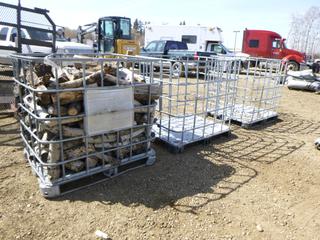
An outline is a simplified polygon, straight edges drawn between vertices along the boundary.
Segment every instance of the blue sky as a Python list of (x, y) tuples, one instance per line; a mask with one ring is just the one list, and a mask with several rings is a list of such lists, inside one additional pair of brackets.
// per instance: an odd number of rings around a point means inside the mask
[[(191, 1), (183, 0), (100, 0), (40, 0), (21, 0), (22, 6), (45, 8), (49, 10), (51, 18), (59, 25), (75, 28), (79, 25), (96, 21), (99, 17), (111, 15), (127, 16), (133, 19), (137, 18), (143, 21), (151, 21), (152, 24), (159, 24), (166, 23), (172, 25), (178, 24), (184, 20), (187, 25), (193, 25), (200, 24), (206, 26), (218, 26), (223, 29), (223, 34), (226, 46), (233, 47), (234, 41), (234, 30), (255, 29), (262, 29), (271, 30), (279, 33), (286, 38), (290, 27), (291, 16), (298, 13), (302, 14), (312, 6), (320, 6), (320, 0), (267, 0), (263, 1), (243, 0), (195, 0)], [(4, 0), (4, 2), (16, 4), (19, 0)], [(237, 42), (239, 47), (242, 40), (241, 34), (239, 34)]]

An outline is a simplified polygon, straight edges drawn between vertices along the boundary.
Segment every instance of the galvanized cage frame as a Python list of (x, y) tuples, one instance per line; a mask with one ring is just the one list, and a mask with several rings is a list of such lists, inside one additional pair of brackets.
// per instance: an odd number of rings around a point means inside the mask
[[(153, 123), (153, 113), (156, 103), (151, 97), (152, 86), (157, 86), (160, 84), (154, 83), (153, 66), (155, 63), (159, 64), (160, 59), (144, 58), (114, 54), (105, 54), (101, 55), (77, 58), (67, 55), (52, 55), (48, 57), (17, 55), (13, 56), (15, 75), (15, 82), (19, 89), (18, 113), (22, 140), (25, 146), (24, 153), (34, 173), (38, 178), (41, 192), (45, 197), (56, 197), (84, 186), (80, 185), (62, 193), (62, 188), (69, 183), (101, 173), (108, 178), (118, 175), (128, 170), (145, 165), (152, 165), (155, 161), (155, 153), (150, 144), (154, 137), (151, 131)], [(93, 63), (102, 70), (105, 63), (112, 63), (116, 63), (116, 82), (115, 86), (104, 86), (103, 77), (101, 76), (101, 86), (89, 89), (119, 89), (125, 87), (131, 87), (134, 89), (142, 86), (146, 88), (148, 93), (148, 97), (143, 106), (134, 106), (134, 113), (138, 114), (142, 112), (147, 116), (144, 122), (127, 128), (104, 132), (99, 135), (101, 146), (101, 150), (90, 151), (89, 139), (97, 136), (90, 136), (84, 131), (80, 136), (64, 137), (63, 130), (63, 121), (80, 118), (82, 122), (87, 116), (87, 107), (84, 105), (84, 111), (75, 116), (62, 116), (61, 111), (62, 105), (60, 97), (62, 93), (79, 92), (83, 94), (89, 90), (85, 80), (86, 72), (86, 66)], [(60, 88), (58, 83), (55, 89), (38, 89), (34, 87), (34, 78), (31, 73), (31, 78), (32, 84), (28, 83), (26, 74), (27, 70), (32, 73), (34, 65), (38, 63), (51, 65), (54, 76), (58, 76), (58, 71), (60, 66), (79, 64), (83, 70), (83, 86), (79, 88)], [(40, 109), (38, 112), (36, 103), (38, 94), (55, 94), (57, 97), (57, 117), (44, 118)], [(129, 86), (121, 86), (121, 81), (119, 71), (122, 66), (138, 66), (132, 73), (132, 80), (135, 74), (139, 75), (145, 83), (136, 83), (132, 81)], [(65, 147), (75, 141), (82, 141), (83, 152), (79, 156), (71, 157), (65, 156)], [(44, 124), (51, 125), (58, 129), (58, 139), (44, 140), (44, 134), (41, 129)], [(53, 152), (53, 148), (58, 149), (60, 159), (49, 164), (47, 160), (42, 158), (42, 149), (47, 149), (47, 159), (50, 159), (49, 154)], [(67, 169), (66, 165), (71, 162), (84, 161), (85, 169), (79, 172), (73, 172)], [(89, 160), (92, 156), (96, 158), (100, 155), (100, 164), (91, 168)], [(111, 148), (106, 147), (108, 135), (116, 138), (116, 143)], [(32, 96), (33, 107), (28, 106), (24, 99), (28, 95)], [(52, 171), (54, 176), (56, 170), (60, 174), (56, 179), (48, 178), (48, 172)], [(120, 156), (121, 150), (130, 151), (124, 158)], [(135, 135), (137, 131), (142, 133), (141, 139), (137, 140)], [(108, 155), (112, 155), (111, 160), (106, 159)], [(137, 146), (143, 146), (143, 147), (136, 151)], [(48, 134), (51, 131), (45, 130)]]
[[(226, 113), (233, 110), (234, 101), (236, 90), (236, 84), (240, 67), (240, 60), (233, 58), (212, 57), (208, 58), (203, 58), (196, 60), (186, 60), (181, 62), (184, 67), (184, 73), (181, 77), (174, 74), (174, 71), (169, 71), (168, 75), (162, 77), (161, 82), (163, 93), (159, 100), (159, 104), (157, 110), (157, 122), (155, 127), (153, 128), (159, 140), (169, 145), (172, 152), (182, 152), (185, 146), (199, 141), (206, 140), (221, 134), (230, 133), (230, 118), (225, 117)], [(174, 66), (175, 60), (168, 60), (169, 66)], [(193, 76), (191, 75), (190, 66), (192, 66)]]
[(280, 60), (275, 59), (257, 58), (250, 57), (242, 61), (241, 75), (239, 76), (239, 80), (237, 84), (237, 93), (233, 112), (228, 112), (228, 116), (234, 121), (241, 124), (244, 127), (249, 127), (257, 123), (277, 118), (277, 109), (281, 95), (281, 91), (286, 73), (286, 63)]

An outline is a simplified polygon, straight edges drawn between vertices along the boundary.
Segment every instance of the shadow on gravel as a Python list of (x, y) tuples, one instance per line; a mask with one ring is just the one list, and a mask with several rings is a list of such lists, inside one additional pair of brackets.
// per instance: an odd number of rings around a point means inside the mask
[(200, 147), (193, 147), (178, 155), (169, 154), (164, 147), (156, 147), (157, 155), (157, 161), (153, 166), (141, 168), (109, 180), (100, 184), (94, 185), (89, 188), (68, 194), (60, 198), (61, 201), (66, 199), (78, 201), (77, 200), (88, 202), (97, 201), (110, 205), (119, 203), (128, 206), (134, 206), (143, 205), (149, 208), (156, 209), (162, 208), (168, 206), (174, 206), (177, 201), (186, 197), (191, 197), (198, 194), (213, 192), (212, 188), (219, 183), (222, 179), (227, 178), (235, 173), (235, 169), (227, 164), (221, 163), (217, 164), (202, 158), (195, 150)]
[(280, 113), (277, 120), (274, 122), (277, 124), (272, 124), (272, 123), (259, 126), (259, 125), (256, 126), (252, 129), (257, 130), (259, 130), (264, 129), (269, 132), (277, 133), (296, 134), (320, 134), (320, 122), (313, 121), (306, 119), (304, 119), (297, 115), (296, 114)]
[(17, 120), (9, 116), (1, 116), (0, 119), (0, 146), (19, 147), (21, 150), (23, 146), (22, 141), (19, 134), (19, 126)]
[(127, 206), (137, 206), (142, 205), (155, 210), (169, 206), (177, 211), (197, 214), (202, 208), (211, 202), (219, 200), (226, 197), (252, 180), (258, 175), (256, 167), (262, 164), (270, 164), (281, 159), (302, 147), (305, 143), (288, 137), (276, 135), (266, 131), (250, 131), (240, 128), (235, 129), (236, 136), (218, 138), (212, 141), (207, 145), (199, 144), (186, 149), (182, 154), (170, 154), (164, 146), (155, 146), (157, 154), (157, 161), (155, 165), (150, 167), (142, 168), (85, 189), (68, 194), (58, 199), (61, 201), (65, 200), (90, 202), (97, 201), (107, 205), (120, 204)]

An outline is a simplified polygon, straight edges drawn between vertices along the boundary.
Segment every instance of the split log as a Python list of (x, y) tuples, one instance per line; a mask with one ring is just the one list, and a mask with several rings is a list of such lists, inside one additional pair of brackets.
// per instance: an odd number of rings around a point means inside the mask
[(112, 63), (114, 64), (105, 64), (104, 67), (104, 71), (107, 75), (108, 74), (119, 77), (119, 79), (124, 80), (130, 83), (133, 82), (143, 82), (144, 80), (142, 76), (127, 68), (123, 67), (118, 68), (116, 63)]
[(49, 80), (50, 80), (51, 77), (55, 77), (54, 76), (52, 72), (52, 67), (49, 65), (48, 65), (41, 63), (37, 63), (39, 64), (35, 64), (34, 68), (34, 72), (36, 73), (38, 77), (43, 77), (43, 81), (45, 81), (45, 82)]
[(135, 73), (127, 68), (120, 68), (118, 72), (119, 73), (119, 77), (122, 79), (132, 83), (133, 82), (143, 82), (144, 80), (142, 76)]
[(144, 103), (149, 101), (149, 93), (150, 95), (150, 100), (153, 101), (159, 99), (160, 96), (162, 92), (161, 89), (160, 85), (156, 84), (137, 84), (132, 86), (134, 86), (134, 99), (137, 101)]
[(117, 140), (117, 135), (115, 134), (104, 134), (106, 135), (94, 137), (88, 138), (88, 143), (96, 144), (106, 142), (104, 143), (116, 142)]
[(144, 113), (135, 113), (134, 118), (135, 122), (136, 120), (137, 125), (141, 125), (145, 123), (148, 123), (148, 115)]
[[(77, 160), (65, 164), (65, 167), (70, 170), (75, 172), (79, 172), (85, 169), (86, 165), (86, 160)], [(96, 166), (98, 162), (97, 158), (92, 157), (88, 157), (87, 160), (89, 169), (90, 168), (92, 168)]]
[[(49, 148), (48, 163), (58, 163), (60, 160), (60, 149), (59, 144), (49, 144)], [(58, 166), (48, 166), (44, 167), (44, 171), (48, 177), (50, 181), (52, 181), (57, 179), (60, 177), (61, 171), (60, 165), (56, 165)]]
[[(98, 143), (94, 144), (94, 147), (100, 149), (104, 149), (102, 148), (107, 149), (108, 149), (117, 147), (117, 143), (110, 143), (104, 142), (106, 143)], [(121, 146), (121, 143), (118, 144)]]
[[(86, 147), (82, 145), (82, 146), (70, 149), (64, 152), (64, 153), (66, 157), (66, 159), (71, 159), (75, 158), (80, 157), (86, 154)], [(94, 145), (90, 144), (88, 146), (88, 153), (91, 153), (95, 151)]]
[[(84, 136), (84, 132), (83, 129), (79, 128), (75, 128), (66, 126), (62, 126), (62, 135), (65, 137), (73, 137)], [(47, 130), (51, 132), (52, 133), (57, 135), (59, 134), (59, 130), (58, 127), (51, 127), (53, 128)]]
[(145, 132), (145, 128), (143, 128), (135, 130), (132, 132), (132, 136), (130, 138), (130, 134), (127, 134), (120, 137), (122, 142), (127, 141), (128, 141), (132, 138), (134, 141), (134, 137), (135, 138), (144, 133)]
[(59, 84), (70, 81), (72, 77), (67, 74), (69, 73), (63, 72), (59, 75), (61, 76), (58, 76), (58, 82)]
[(41, 118), (48, 118), (49, 116), (48, 112), (42, 107), (35, 103), (31, 94), (29, 94), (23, 98), (23, 101), (24, 105), (34, 112), (35, 114)]
[[(134, 137), (130, 143), (130, 138), (126, 139), (123, 140), (122, 143), (123, 146), (131, 144), (139, 143), (140, 142), (146, 140), (146, 137), (144, 136), (136, 136), (135, 139)], [(137, 145), (132, 145), (134, 146), (139, 145), (141, 144), (135, 144)], [(142, 143), (141, 143), (142, 145), (144, 144)]]
[(40, 105), (46, 106), (52, 103), (51, 102), (50, 94), (45, 92), (46, 90), (47, 92), (47, 87), (43, 85), (40, 85), (35, 88), (38, 90), (44, 91), (42, 92), (36, 92), (37, 97), (39, 97), (40, 103)]
[[(69, 88), (76, 88), (83, 87), (83, 78), (79, 78), (72, 81), (70, 81), (63, 83), (60, 84), (60, 88), (64, 89)], [(99, 82), (100, 80), (101, 82), (101, 74), (103, 77), (103, 72), (99, 71), (96, 72), (90, 75), (85, 77), (85, 84), (87, 85)]]
[[(74, 116), (79, 114), (81, 110), (81, 105), (78, 101), (77, 103), (71, 103), (71, 104), (67, 106), (65, 105), (61, 105), (60, 108), (60, 116), (64, 116), (68, 115), (70, 116)], [(53, 115), (54, 116), (59, 116), (58, 106), (56, 105), (50, 105), (47, 110), (49, 114)]]
[(74, 116), (79, 114), (81, 110), (81, 104), (78, 102), (74, 103), (71, 103), (68, 107), (67, 114), (70, 116)]
[(51, 94), (51, 98), (53, 103), (57, 103), (58, 101), (58, 95), (60, 99), (60, 104), (63, 105), (75, 102), (82, 101), (83, 99), (83, 93), (80, 91), (71, 91), (69, 92), (63, 92)]
[(31, 70), (27, 69), (25, 74), (27, 83), (31, 86), (34, 87), (36, 87), (42, 84), (43, 84), (42, 79), (39, 78), (34, 71), (29, 71)]
[(140, 129), (138, 130), (137, 130), (132, 133), (132, 142), (130, 142), (131, 140), (130, 134), (127, 134), (120, 137), (120, 140), (118, 145), (116, 141), (112, 142), (107, 142), (101, 143), (103, 142), (96, 143), (95, 142), (94, 147), (100, 149), (104, 148), (107, 149), (119, 147), (131, 144), (132, 143), (137, 143), (137, 142), (145, 140), (145, 138), (144, 136), (140, 136), (145, 132), (145, 129)]
[[(57, 106), (53, 105), (49, 105), (47, 110), (49, 114), (55, 116), (59, 116), (59, 112)], [(68, 108), (65, 106), (60, 106), (60, 116), (64, 116), (67, 115), (68, 111)]]
[[(127, 81), (119, 78), (119, 79), (116, 77), (110, 74), (105, 73), (104, 76), (104, 85), (107, 86), (112, 86), (117, 84), (118, 83), (120, 85), (127, 85), (131, 84)], [(99, 82), (98, 83), (99, 85)]]
[(84, 136), (84, 132), (83, 129), (77, 128), (72, 128), (67, 126), (63, 126), (62, 128), (63, 136), (70, 137)]
[(134, 100), (134, 112), (137, 113), (147, 113), (149, 109), (149, 111), (150, 113), (155, 111), (155, 106), (144, 105), (139, 102), (136, 100)]
[[(58, 68), (58, 76), (55, 76), (55, 79), (58, 79), (58, 83), (60, 84), (68, 81), (72, 81), (75, 79), (82, 78), (83, 76), (83, 71), (80, 70), (74, 67), (66, 67), (62, 68)], [(86, 71), (86, 74), (90, 75), (91, 74)]]
[[(52, 132), (55, 132), (51, 129), (54, 127), (58, 126), (59, 122), (58, 120), (50, 120), (48, 117), (48, 120), (44, 121), (44, 128)], [(62, 119), (60, 120), (62, 125), (78, 122), (83, 120), (83, 118), (81, 117), (74, 117), (70, 118)]]
[(106, 154), (97, 154), (97, 158), (98, 158), (103, 161), (106, 163), (104, 164), (111, 164), (112, 166), (117, 165), (121, 164), (120, 163), (120, 162), (121, 161), (116, 158)]
[(63, 149), (64, 151), (67, 150), (74, 148), (79, 147), (83, 145), (83, 143), (81, 139), (77, 139), (79, 140), (75, 140), (63, 142)]
[[(79, 147), (73, 148), (65, 151), (64, 153), (67, 159), (70, 159), (82, 156), (82, 155), (86, 154), (86, 150), (85, 146), (81, 146)], [(85, 167), (85, 160), (78, 160), (67, 163), (65, 166), (68, 169), (73, 171), (78, 172), (84, 169)], [(89, 169), (90, 168), (96, 166), (97, 162), (98, 162), (96, 158), (94, 157), (87, 157)], [(95, 150), (92, 144), (88, 145), (88, 153), (96, 151)]]
[[(132, 146), (132, 154), (135, 155), (139, 154), (143, 152), (144, 152), (144, 150), (146, 146), (146, 144), (142, 144), (144, 143), (140, 144), (136, 144)], [(122, 159), (128, 158), (130, 154), (130, 147), (125, 147), (127, 148), (123, 148), (118, 150), (119, 152), (119, 158)]]
[[(52, 163), (58, 163), (60, 160), (60, 149), (59, 144), (49, 143), (51, 144), (36, 144), (35, 149), (36, 152), (40, 157), (43, 162), (51, 164)], [(51, 166), (45, 166), (47, 165), (43, 166), (43, 173), (46, 179), (46, 180), (51, 181), (58, 179), (60, 176), (61, 170), (59, 165)], [(42, 137), (42, 141), (48, 141), (48, 134), (49, 133), (45, 132)]]

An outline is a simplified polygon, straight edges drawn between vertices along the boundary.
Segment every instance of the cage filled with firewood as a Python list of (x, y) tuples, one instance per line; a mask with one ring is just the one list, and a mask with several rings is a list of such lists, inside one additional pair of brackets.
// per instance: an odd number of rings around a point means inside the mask
[(155, 108), (161, 92), (160, 84), (154, 83), (153, 64), (159, 65), (160, 60), (112, 54), (113, 55), (83, 56), (51, 55), (46, 57), (17, 55), (13, 56), (15, 75), (17, 105), (25, 156), (39, 180), (41, 193), (47, 197), (54, 197), (86, 185), (90, 182), (112, 177), (134, 168), (141, 166), (154, 164), (155, 153), (149, 144), (154, 137), (151, 130), (154, 120)]

